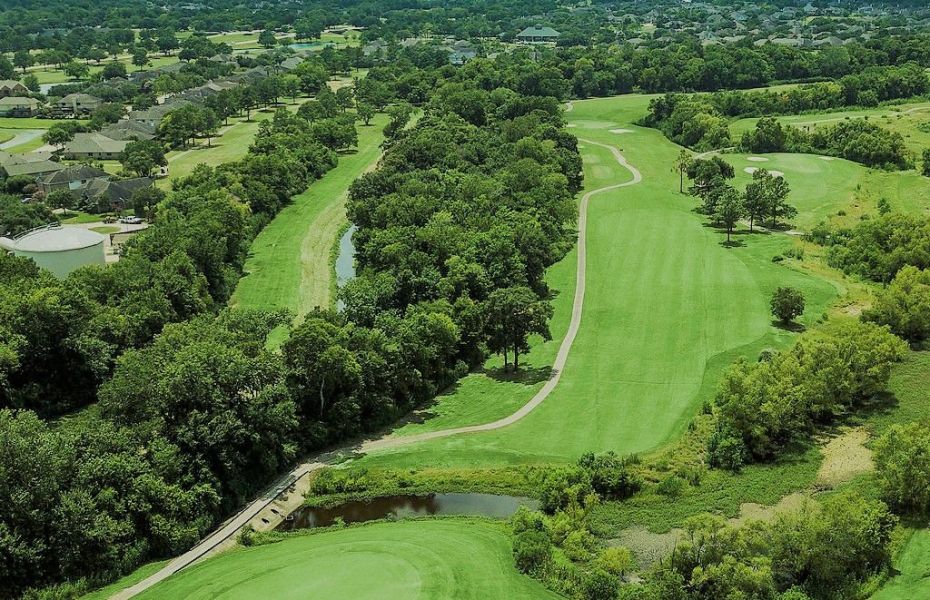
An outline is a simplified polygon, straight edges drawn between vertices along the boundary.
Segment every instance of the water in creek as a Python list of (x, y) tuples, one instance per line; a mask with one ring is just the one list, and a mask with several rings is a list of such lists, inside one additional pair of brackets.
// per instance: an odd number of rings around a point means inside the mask
[(476, 493), (444, 493), (424, 495), (396, 495), (349, 502), (329, 508), (310, 507), (304, 506), (294, 511), (276, 529), (284, 531), (333, 525), (336, 518), (340, 518), (347, 524), (382, 519), (397, 519), (433, 515), (451, 515), (480, 516), (494, 518), (509, 518), (523, 505), (531, 509), (538, 509), (538, 502), (530, 498)]

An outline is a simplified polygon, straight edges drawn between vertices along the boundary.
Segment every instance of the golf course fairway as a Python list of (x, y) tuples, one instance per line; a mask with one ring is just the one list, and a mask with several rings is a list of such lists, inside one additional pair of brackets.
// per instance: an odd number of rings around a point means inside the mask
[[(650, 96), (632, 95), (577, 102), (566, 117), (581, 146), (587, 192), (628, 180), (632, 175), (602, 145), (617, 147), (643, 177), (642, 183), (593, 195), (588, 211), (586, 288), (581, 326), (558, 386), (541, 405), (517, 423), (497, 430), (428, 441), (372, 454), (365, 460), (369, 464), (395, 467), (418, 465), (469, 467), (530, 462), (566, 462), (588, 451), (646, 452), (674, 440), (714, 390), (721, 371), (741, 354), (754, 360), (762, 348), (787, 346), (795, 335), (773, 325), (767, 302), (777, 286), (789, 285), (804, 291), (808, 307), (801, 323), (812, 324), (837, 293), (831, 284), (771, 259), (792, 245), (790, 236), (763, 233), (739, 236), (736, 247), (724, 247), (725, 235), (706, 224), (706, 219), (694, 212), (695, 200), (678, 192), (678, 177), (672, 166), (680, 149), (658, 131), (634, 125), (646, 112)], [(497, 409), (487, 406), (500, 396), (494, 393), (474, 394), (468, 379), (428, 410), (442, 417), (442, 427), (467, 425), (453, 418), (500, 417), (526, 402), (544, 377), (536, 377)], [(557, 303), (573, 292), (556, 284), (573, 278), (573, 254), (551, 269), (558, 277), (549, 283), (558, 291)], [(553, 335), (562, 336), (568, 313), (557, 304)], [(412, 435), (435, 427), (428, 421), (403, 428), (396, 435)], [(531, 357), (530, 368), (541, 369), (547, 365)], [(466, 399), (456, 398), (460, 392), (469, 392)], [(465, 405), (485, 407), (454, 410)]]
[(358, 125), (358, 151), (340, 155), (337, 166), (292, 200), (261, 232), (253, 242), (245, 267), (246, 274), (239, 282), (231, 301), (232, 306), (268, 310), (287, 308), (299, 316), (317, 307), (327, 308), (331, 305), (334, 275), (331, 263), (331, 253), (347, 220), (345, 209), (347, 191), (352, 182), (375, 164), (381, 152), (382, 132), (388, 117), (379, 114), (368, 126)]
[(232, 551), (193, 566), (139, 595), (140, 600), (188, 599), (251, 600), (256, 598), (333, 600), (340, 599), (364, 600), (369, 599), (440, 600), (449, 598), (481, 600), (495, 598), (512, 600), (558, 598), (538, 582), (519, 573), (513, 565), (510, 543), (502, 524), (482, 520), (443, 519), (375, 524), (296, 537), (276, 543)]

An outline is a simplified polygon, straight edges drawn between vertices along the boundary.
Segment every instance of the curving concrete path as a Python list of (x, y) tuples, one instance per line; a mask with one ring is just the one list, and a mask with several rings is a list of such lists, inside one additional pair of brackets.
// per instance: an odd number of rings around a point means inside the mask
[(43, 135), (46, 130), (40, 129), (22, 129), (14, 137), (4, 143), (0, 143), (0, 150), (6, 150), (29, 142)]
[(617, 147), (589, 140), (580, 139), (583, 143), (609, 149), (619, 165), (632, 173), (632, 180), (589, 191), (582, 196), (579, 207), (576, 287), (570, 324), (553, 364), (551, 376), (533, 398), (509, 416), (484, 424), (454, 428), (401, 437), (385, 437), (345, 446), (324, 454), (317, 455), (297, 466), (274, 484), (256, 500), (222, 524), (220, 528), (205, 538), (189, 551), (174, 559), (157, 572), (140, 582), (113, 595), (110, 600), (126, 600), (162, 581), (200, 559), (234, 536), (263, 510), (288, 490), (301, 478), (328, 465), (334, 460), (350, 451), (363, 453), (400, 447), (420, 442), (462, 434), (493, 431), (516, 423), (537, 408), (557, 386), (581, 323), (585, 291), (587, 210), (590, 199), (597, 194), (638, 184), (643, 180), (640, 171), (628, 162)]

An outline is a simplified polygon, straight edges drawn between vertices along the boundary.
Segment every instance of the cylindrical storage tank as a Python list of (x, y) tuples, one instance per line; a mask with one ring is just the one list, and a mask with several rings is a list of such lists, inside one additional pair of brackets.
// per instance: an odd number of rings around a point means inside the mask
[(30, 258), (43, 268), (47, 269), (60, 278), (64, 278), (72, 271), (84, 265), (106, 265), (105, 257), (104, 236), (95, 232), (78, 227), (49, 226), (49, 227), (31, 231), (13, 240), (12, 250), (15, 255)]

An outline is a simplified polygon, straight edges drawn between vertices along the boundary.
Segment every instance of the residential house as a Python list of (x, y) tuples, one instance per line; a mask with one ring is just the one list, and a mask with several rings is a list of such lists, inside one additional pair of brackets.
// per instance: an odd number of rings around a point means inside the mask
[(536, 24), (538, 25), (527, 28), (517, 34), (516, 38), (518, 42), (535, 44), (536, 43), (556, 43), (560, 35), (560, 33), (552, 28)]
[(104, 102), (99, 98), (83, 93), (73, 93), (65, 96), (56, 102), (54, 106), (54, 110), (57, 116), (72, 116), (74, 117), (87, 116), (99, 107)]
[(122, 119), (101, 129), (99, 133), (111, 139), (119, 141), (144, 140), (150, 140), (155, 138), (157, 133), (157, 128), (143, 121), (131, 119)]
[(64, 158), (70, 160), (118, 160), (129, 142), (124, 140), (115, 140), (99, 133), (76, 133), (72, 141), (66, 144), (62, 153)]
[(19, 118), (31, 117), (39, 105), (38, 100), (28, 97), (8, 96), (0, 98), (0, 116), (11, 117), (21, 117)]
[(0, 98), (12, 96), (23, 96), (29, 93), (28, 89), (25, 85), (18, 81), (12, 80), (0, 80)]
[(61, 190), (77, 192), (87, 188), (95, 179), (108, 178), (109, 174), (102, 170), (88, 165), (79, 164), (65, 167), (54, 173), (38, 177), (36, 182), (40, 190), (46, 195)]
[(131, 179), (114, 180), (99, 178), (93, 179), (80, 192), (81, 200), (80, 205), (95, 208), (98, 212), (115, 211), (122, 210), (128, 206), (134, 193), (141, 189), (150, 188), (153, 184), (153, 180), (147, 177), (129, 178)]
[(22, 176), (37, 177), (47, 175), (64, 169), (63, 165), (51, 159), (51, 154), (46, 152), (36, 152), (20, 154), (12, 154), (0, 151), (0, 174), (3, 178), (24, 175)]
[(302, 63), (305, 59), (300, 56), (291, 56), (282, 62), (279, 66), (281, 70), (289, 72), (293, 70)]
[(129, 115), (129, 120), (141, 122), (150, 127), (157, 128), (163, 118), (170, 112), (187, 104), (192, 104), (189, 100), (178, 98), (173, 98), (163, 104), (153, 106), (145, 110), (131, 111)]

